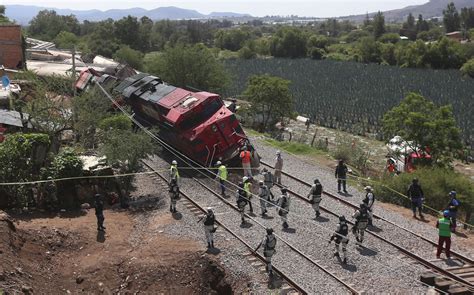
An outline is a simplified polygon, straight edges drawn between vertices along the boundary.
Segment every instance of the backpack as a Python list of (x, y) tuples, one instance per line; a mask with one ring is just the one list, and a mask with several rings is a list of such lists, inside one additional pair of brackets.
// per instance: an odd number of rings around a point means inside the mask
[(271, 251), (275, 249), (277, 240), (275, 239), (277, 238), (273, 238), (273, 239), (271, 242), (270, 240), (268, 236), (267, 235), (264, 249), (264, 251)]

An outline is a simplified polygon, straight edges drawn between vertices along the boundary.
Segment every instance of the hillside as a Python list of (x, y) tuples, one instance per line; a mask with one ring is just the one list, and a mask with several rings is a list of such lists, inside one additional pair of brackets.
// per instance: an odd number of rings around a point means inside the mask
[[(385, 20), (393, 22), (404, 21), (410, 12), (416, 16), (422, 14), (425, 19), (433, 17), (441, 16), (443, 11), (450, 2), (453, 2), (458, 10), (465, 7), (474, 7), (474, 0), (431, 0), (425, 4), (419, 5), (407, 6), (407, 7), (399, 9), (387, 11), (384, 12)], [(366, 15), (354, 15), (341, 18), (344, 19), (361, 22), (365, 19)], [(369, 13), (369, 15), (374, 15), (375, 13), (374, 11), (373, 13)]]
[(153, 20), (169, 19), (173, 20), (182, 19), (201, 19), (212, 18), (235, 17), (250, 16), (247, 14), (242, 14), (231, 12), (213, 12), (209, 15), (203, 14), (195, 10), (184, 9), (172, 6), (168, 7), (160, 7), (155, 9), (149, 10), (141, 8), (119, 9), (114, 9), (105, 11), (95, 10), (79, 10), (61, 9), (35, 6), (21, 5), (6, 5), (6, 16), (20, 24), (28, 24), (28, 22), (38, 14), (38, 12), (45, 9), (54, 10), (61, 15), (68, 15), (72, 14), (76, 16), (79, 21), (89, 20), (90, 21), (98, 21), (110, 18), (116, 20), (126, 16), (131, 15), (139, 18), (145, 16), (149, 17)]

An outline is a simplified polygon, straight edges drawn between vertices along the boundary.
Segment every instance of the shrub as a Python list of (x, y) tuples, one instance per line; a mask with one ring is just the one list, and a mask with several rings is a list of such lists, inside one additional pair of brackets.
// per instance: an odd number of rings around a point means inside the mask
[(99, 128), (105, 132), (112, 130), (130, 130), (132, 126), (132, 123), (128, 117), (124, 115), (117, 115), (109, 117), (108, 117), (102, 120), (99, 124)]
[(54, 159), (49, 169), (49, 175), (55, 179), (62, 178), (77, 177), (82, 175), (83, 167), (83, 162), (73, 150), (69, 149), (65, 149), (58, 154)]
[(358, 140), (347, 137), (337, 137), (336, 140), (336, 146), (332, 153), (333, 157), (339, 160), (342, 160), (347, 163), (358, 169), (361, 173), (365, 175), (368, 171), (370, 154), (369, 150), (365, 144)]
[(461, 71), (464, 75), (467, 75), (473, 78), (474, 78), (474, 58), (468, 61), (462, 66)]
[(425, 195), (425, 204), (440, 211), (445, 209), (449, 201), (448, 193), (453, 189), (457, 191), (459, 199), (461, 203), (459, 211), (464, 216), (474, 208), (474, 186), (470, 180), (464, 176), (451, 170), (443, 169), (420, 168), (413, 173), (403, 173), (397, 176), (392, 177), (387, 175), (381, 180), (381, 184), (376, 185), (376, 195), (382, 200), (407, 207), (411, 206), (411, 202), (407, 199), (392, 191), (393, 190), (405, 194), (413, 178), (418, 178)]

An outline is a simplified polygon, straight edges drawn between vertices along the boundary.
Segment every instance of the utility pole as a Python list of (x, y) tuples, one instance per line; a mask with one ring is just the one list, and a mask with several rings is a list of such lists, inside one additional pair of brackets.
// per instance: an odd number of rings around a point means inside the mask
[[(76, 74), (76, 67), (75, 56), (76, 54), (75, 45), (73, 45), (72, 52), (72, 77), (74, 82), (75, 82)], [(74, 96), (76, 96), (76, 88), (74, 87), (73, 86), (74, 90)]]

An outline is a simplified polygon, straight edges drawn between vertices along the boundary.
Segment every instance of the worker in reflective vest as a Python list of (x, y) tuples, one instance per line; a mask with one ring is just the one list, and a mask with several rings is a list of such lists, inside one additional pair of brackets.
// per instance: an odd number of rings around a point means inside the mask
[(175, 160), (173, 160), (169, 171), (169, 182), (171, 182), (174, 178), (176, 181), (176, 183), (179, 187), (179, 172), (177, 166), (177, 161)]
[(242, 164), (242, 165), (244, 172), (244, 176), (251, 177), (252, 177), (251, 164), (251, 153), (246, 146), (244, 146), (242, 152), (240, 153), (240, 157)]
[(436, 256), (439, 260), (440, 256), (441, 252), (442, 252), (443, 244), (445, 244), (445, 252), (448, 259), (450, 259), (451, 234), (451, 233), (453, 229), (453, 225), (449, 217), (450, 213), (448, 209), (443, 212), (443, 218), (439, 219), (437, 222), (436, 226), (439, 230), (439, 237)]
[(225, 193), (226, 190), (225, 183), (227, 181), (228, 173), (226, 166), (220, 161), (219, 161), (215, 164), (218, 166), (218, 170), (217, 177), (220, 183), (221, 193), (224, 198), (226, 196)]

